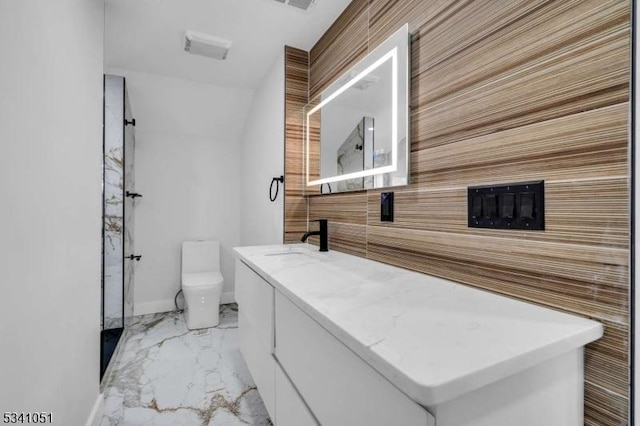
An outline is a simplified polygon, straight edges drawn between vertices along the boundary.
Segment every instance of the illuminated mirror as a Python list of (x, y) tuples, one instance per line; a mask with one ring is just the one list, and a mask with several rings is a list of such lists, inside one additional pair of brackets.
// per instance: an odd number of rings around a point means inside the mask
[(409, 184), (408, 153), (409, 134), (408, 127), (409, 43), (408, 24), (396, 32), (308, 104), (304, 109), (305, 131), (305, 169), (307, 193), (320, 192), (324, 193), (351, 191), (373, 188), (382, 188)]

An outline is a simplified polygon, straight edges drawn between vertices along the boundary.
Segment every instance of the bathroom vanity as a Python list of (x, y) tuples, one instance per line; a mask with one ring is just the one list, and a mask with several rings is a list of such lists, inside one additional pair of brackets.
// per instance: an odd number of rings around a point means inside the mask
[(601, 337), (604, 329), (600, 323), (522, 302), (444, 280), (338, 252), (318, 252), (315, 246), (296, 244), (236, 248), (236, 299), (239, 305), (240, 348), (271, 418), (277, 426), (336, 425), (520, 426), (577, 426), (583, 424), (583, 346)]

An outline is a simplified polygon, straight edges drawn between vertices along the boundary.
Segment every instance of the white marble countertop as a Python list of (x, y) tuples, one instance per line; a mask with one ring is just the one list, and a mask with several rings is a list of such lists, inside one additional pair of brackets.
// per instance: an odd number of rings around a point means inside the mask
[(242, 247), (233, 249), (239, 258), (339, 340), (412, 399), (424, 406), (433, 406), (521, 371), (598, 339), (604, 332), (600, 323), (522, 302), (441, 279), (335, 251), (320, 253), (316, 246), (304, 244), (283, 245)]

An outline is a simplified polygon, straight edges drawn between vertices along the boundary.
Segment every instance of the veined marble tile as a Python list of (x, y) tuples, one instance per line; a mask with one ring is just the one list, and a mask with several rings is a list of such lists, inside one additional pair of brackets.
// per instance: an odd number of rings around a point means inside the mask
[(104, 224), (103, 246), (104, 266), (103, 277), (104, 299), (103, 304), (104, 328), (123, 327), (123, 245), (124, 237), (123, 233), (124, 225), (124, 149), (123, 145), (124, 107), (123, 101), (124, 87), (124, 77), (105, 75), (104, 132)]
[(101, 426), (130, 425), (271, 425), (268, 415), (238, 348), (237, 304), (221, 306), (221, 320), (219, 326), (207, 329), (188, 331), (182, 311), (134, 317), (128, 330), (126, 342), (114, 367), (114, 371), (105, 390), (105, 410)]
[(103, 329), (106, 330), (123, 327), (122, 321), (122, 317), (105, 317), (103, 325)]
[[(104, 312), (104, 329), (116, 328), (123, 327), (122, 312), (123, 298), (122, 281), (123, 283), (122, 268), (122, 253), (120, 248), (120, 252), (105, 258), (104, 273), (105, 286), (104, 287), (104, 302), (103, 306)], [(119, 263), (113, 264), (113, 262), (118, 262), (119, 258)]]

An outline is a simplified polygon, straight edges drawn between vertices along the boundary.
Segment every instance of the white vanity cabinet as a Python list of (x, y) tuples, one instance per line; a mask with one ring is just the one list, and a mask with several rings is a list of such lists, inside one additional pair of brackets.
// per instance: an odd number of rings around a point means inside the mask
[(236, 277), (235, 296), (239, 306), (238, 319), (240, 352), (243, 356), (269, 414), (271, 418), (275, 418), (276, 410), (275, 396), (276, 392), (275, 374), (276, 370), (276, 363), (273, 356), (274, 344), (274, 288), (257, 274), (239, 260), (236, 260), (235, 277)]
[(238, 318), (240, 351), (243, 356), (271, 419), (279, 426), (313, 426), (318, 424), (274, 357), (274, 288), (240, 260), (236, 260), (236, 283), (235, 296), (239, 307)]
[(320, 253), (304, 245), (237, 247), (236, 296), (239, 306), (240, 347), (269, 413), (277, 426), (335, 425), (364, 426), (388, 425), (453, 426), (583, 426), (583, 346), (603, 336), (603, 326), (597, 322), (499, 296), (444, 280), (337, 252)]
[(276, 422), (277, 426), (317, 426), (318, 423), (309, 410), (304, 401), (288, 378), (280, 365), (277, 365), (276, 370)]
[(392, 425), (415, 426), (435, 426), (434, 418), (425, 410), (406, 396), (276, 290), (276, 356), (321, 425), (342, 425), (385, 426)]
[(239, 323), (240, 349), (271, 418), (277, 426), (349, 425), (386, 426), (392, 424), (434, 426), (435, 422), (430, 414), (407, 397), (278, 292), (268, 283), (241, 261), (236, 260), (236, 299), (239, 305)]

